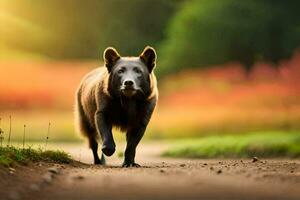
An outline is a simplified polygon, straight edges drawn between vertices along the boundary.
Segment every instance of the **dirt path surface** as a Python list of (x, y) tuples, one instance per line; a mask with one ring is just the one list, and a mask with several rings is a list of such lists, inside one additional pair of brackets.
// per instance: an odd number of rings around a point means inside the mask
[[(121, 168), (122, 159), (116, 156), (112, 158), (107, 159), (107, 166), (97, 166), (89, 164), (78, 164), (74, 166), (66, 165), (61, 165), (53, 166), (59, 171), (50, 173), (54, 174), (50, 182), (44, 183), (39, 180), (41, 178), (45, 181), (45, 174), (49, 173), (49, 167), (54, 167), (43, 164), (35, 164), (33, 168), (24, 167), (17, 170), (14, 178), (8, 178), (13, 175), (0, 174), (0, 177), (4, 178), (11, 184), (5, 186), (4, 180), (0, 181), (0, 187), (6, 189), (8, 192), (0, 198), (9, 199), (30, 199), (34, 200), (47, 199), (51, 200), (86, 199), (147, 199), (151, 200), (156, 199), (252, 199), (300, 199), (300, 160), (259, 160), (254, 163), (251, 159), (235, 160), (205, 160), (171, 159), (162, 158), (158, 156), (159, 152), (166, 146), (162, 145), (143, 144), (140, 148), (137, 157), (137, 161), (144, 167), (138, 168)], [(78, 157), (85, 162), (90, 163), (92, 158), (89, 151), (84, 147), (65, 147), (75, 158)], [(14, 182), (16, 186), (12, 186)]]

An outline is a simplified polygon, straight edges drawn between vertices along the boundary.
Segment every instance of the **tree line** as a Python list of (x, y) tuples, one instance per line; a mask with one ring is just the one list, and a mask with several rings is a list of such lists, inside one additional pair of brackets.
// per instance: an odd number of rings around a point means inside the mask
[(77, 0), (46, 0), (42, 1), (36, 0), (8, 0), (3, 2), (2, 8), (3, 12), (1, 22), (1, 44), (25, 51), (36, 52), (54, 59), (99, 59), (106, 46), (114, 46), (124, 55), (136, 55), (147, 45), (153, 46), (158, 50), (160, 67), (157, 69), (160, 76), (181, 70), (183, 68), (192, 68), (205, 67), (230, 61), (237, 61), (242, 63), (249, 72), (254, 62), (261, 60), (275, 63), (284, 58), (288, 58), (300, 45), (300, 15), (298, 11), (300, 1), (294, 0), (206, 0), (96, 0), (81, 1)]

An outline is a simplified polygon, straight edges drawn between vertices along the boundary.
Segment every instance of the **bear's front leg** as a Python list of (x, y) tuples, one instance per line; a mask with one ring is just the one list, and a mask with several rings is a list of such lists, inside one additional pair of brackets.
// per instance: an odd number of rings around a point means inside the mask
[(97, 111), (95, 115), (96, 126), (98, 134), (100, 134), (103, 142), (102, 147), (102, 152), (107, 156), (112, 156), (115, 151), (115, 144), (112, 133), (112, 124), (108, 121), (106, 117), (105, 112), (101, 111)]
[(141, 127), (130, 129), (132, 130), (128, 130), (126, 134), (127, 144), (125, 152), (125, 156), (124, 161), (122, 165), (122, 167), (140, 167), (140, 165), (136, 163), (135, 162), (136, 147), (142, 138), (144, 134), (146, 127), (147, 126), (141, 126)]

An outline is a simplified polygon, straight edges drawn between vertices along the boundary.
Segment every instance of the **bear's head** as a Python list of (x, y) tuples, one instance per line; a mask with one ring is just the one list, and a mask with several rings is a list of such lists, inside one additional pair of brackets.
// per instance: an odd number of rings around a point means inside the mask
[(130, 98), (136, 96), (146, 96), (150, 95), (151, 91), (151, 81), (152, 81), (150, 76), (153, 72), (156, 62), (157, 57), (154, 48), (147, 46), (143, 51), (138, 57), (121, 57), (117, 50), (111, 47), (106, 48), (103, 55), (104, 61), (109, 74), (109, 78), (108, 89), (112, 95), (117, 96), (124, 96)]

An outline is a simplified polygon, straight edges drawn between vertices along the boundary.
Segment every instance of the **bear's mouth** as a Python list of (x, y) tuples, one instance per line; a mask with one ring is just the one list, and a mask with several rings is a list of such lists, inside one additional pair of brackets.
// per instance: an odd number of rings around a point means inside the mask
[(133, 88), (122, 88), (121, 91), (124, 96), (130, 97), (136, 94), (136, 90)]

